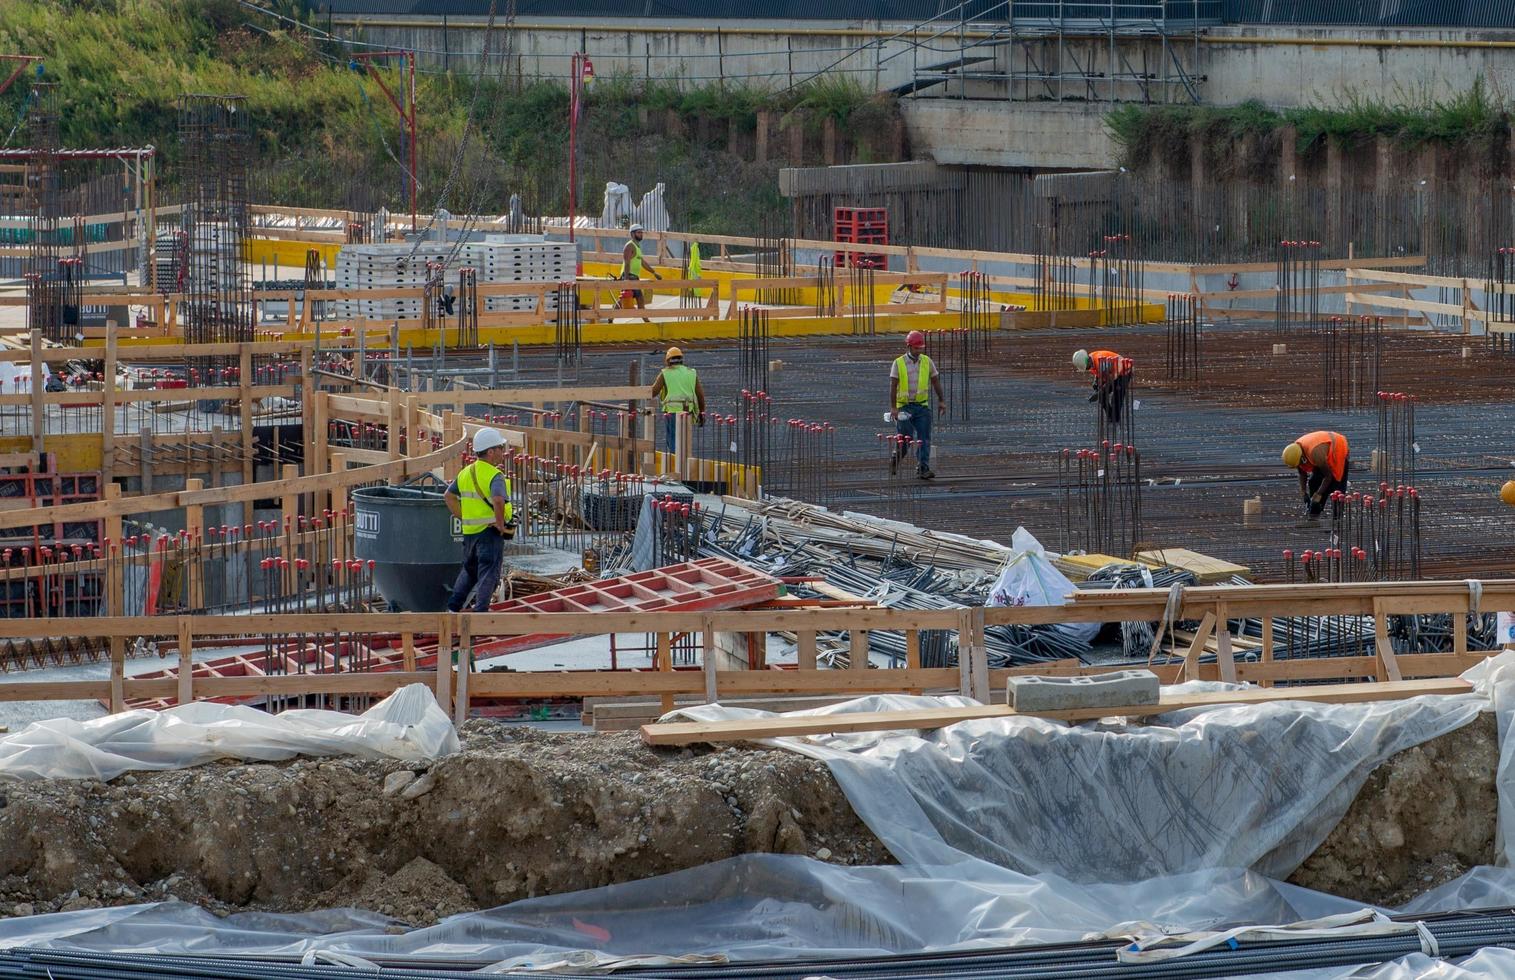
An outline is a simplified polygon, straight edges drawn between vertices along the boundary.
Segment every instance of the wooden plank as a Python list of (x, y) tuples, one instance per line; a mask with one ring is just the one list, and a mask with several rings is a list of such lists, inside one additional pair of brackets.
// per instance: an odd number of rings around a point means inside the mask
[(190, 704), (194, 699), (193, 687), (194, 683), (192, 655), (193, 646), (190, 628), (190, 617), (180, 616), (178, 620), (178, 663), (176, 700), (179, 705)]
[(1381, 680), (1396, 681), (1402, 680), (1402, 675), (1387, 630), (1387, 618), (1380, 604), (1375, 603), (1375, 645), (1380, 664), (1379, 676)]
[[(812, 671), (817, 669), (817, 647), (816, 630), (799, 630), (796, 634), (796, 639), (799, 670)], [(910, 666), (919, 666), (917, 654), (917, 662)]]
[[(658, 671), (665, 673), (672, 673), (671, 650), (671, 634), (665, 631), (657, 633), (656, 642), (656, 664)], [(671, 692), (662, 696), (662, 710), (666, 713), (674, 710), (674, 700)]]
[(1232, 654), (1231, 639), (1229, 628), (1227, 606), (1224, 602), (1217, 605), (1215, 620), (1217, 663), (1222, 682), (1234, 683), (1237, 681), (1236, 665)]
[[(642, 740), (649, 745), (674, 745), (872, 731), (936, 729), (968, 720), (1017, 717), (1018, 713), (1003, 704), (979, 707), (822, 715), (793, 718), (745, 719), (725, 722), (652, 724), (641, 727)], [(1070, 709), (1026, 715), (1070, 721), (1084, 721), (1107, 717), (1144, 717), (1182, 709), (1290, 701), (1340, 704), (1395, 700), (1424, 695), (1462, 694), (1471, 692), (1472, 685), (1458, 678), (1375, 683), (1322, 685), (1164, 696), (1154, 705)]]
[(1185, 680), (1198, 680), (1199, 658), (1216, 624), (1216, 617), (1214, 611), (1207, 611), (1204, 616), (1184, 659), (1184, 665), (1183, 676)]
[(462, 614), (457, 617), (459, 623), (457, 647), (456, 691), (454, 699), (454, 724), (460, 726), (468, 719), (470, 707), (470, 695), (469, 683), (473, 673), (473, 635), (471, 614)]
[(1250, 568), (1184, 548), (1168, 548), (1137, 552), (1137, 559), (1150, 565), (1175, 567), (1193, 573), (1201, 585), (1226, 582), (1236, 576), (1250, 576)]

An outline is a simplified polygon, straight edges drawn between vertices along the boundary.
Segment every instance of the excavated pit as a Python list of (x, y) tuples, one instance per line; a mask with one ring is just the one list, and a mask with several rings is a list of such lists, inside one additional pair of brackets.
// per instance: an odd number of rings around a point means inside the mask
[[(746, 748), (654, 751), (633, 735), (558, 735), (475, 720), (463, 727), (464, 752), (425, 766), (335, 758), (270, 764), (215, 764), (182, 771), (128, 774), (110, 783), (64, 780), (8, 784), (0, 794), (0, 915), (19, 915), (179, 898), (222, 913), (246, 909), (294, 911), (343, 906), (364, 907), (419, 926), (451, 914), (520, 899), (650, 877), (751, 851), (805, 854), (846, 865), (888, 863), (889, 853), (856, 816), (823, 764), (788, 752)], [(1476, 723), (1391, 758), (1373, 773), (1344, 819), (1290, 881), (1365, 901), (1395, 905), (1493, 857), (1498, 749), (1493, 717), (1484, 714)]]

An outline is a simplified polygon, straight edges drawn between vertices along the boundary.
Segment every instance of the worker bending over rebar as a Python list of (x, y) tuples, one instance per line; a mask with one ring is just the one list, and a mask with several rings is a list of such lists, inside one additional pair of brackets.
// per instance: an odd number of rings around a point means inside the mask
[(492, 428), (482, 428), (475, 433), (471, 444), (477, 459), (461, 470), (457, 478), (446, 489), (444, 500), (453, 517), (459, 520), (465, 543), (465, 558), (447, 604), (448, 612), (461, 612), (470, 592), (475, 594), (473, 608), (475, 612), (487, 612), (501, 576), (505, 541), (514, 538), (515, 528), (510, 483), (501, 470), (506, 456), (506, 440), (502, 433)]
[(1078, 370), (1087, 372), (1093, 376), (1093, 394), (1089, 397), (1090, 402), (1098, 402), (1106, 420), (1111, 426), (1118, 426), (1122, 419), (1129, 397), (1134, 365), (1133, 361), (1109, 350), (1097, 350), (1092, 352), (1081, 349), (1073, 354), (1073, 364)]
[(934, 391), (938, 410), (945, 413), (948, 407), (936, 367), (931, 358), (923, 353), (926, 341), (922, 331), (911, 330), (906, 339), (907, 352), (893, 361), (890, 373), (890, 411), (886, 416), (895, 422), (897, 433), (905, 438), (898, 442), (890, 460), (891, 473), (896, 472), (900, 461), (907, 451), (908, 441), (913, 440), (918, 444), (918, 464), (916, 474), (922, 480), (934, 479), (936, 475), (930, 467), (932, 412), (929, 395)]
[(1350, 468), (1348, 441), (1344, 435), (1333, 431), (1319, 430), (1302, 436), (1284, 448), (1282, 455), (1284, 464), (1298, 471), (1301, 492), (1305, 499), (1309, 521), (1317, 521), (1333, 491), (1346, 491)]
[(667, 453), (676, 453), (677, 419), (679, 415), (693, 415), (693, 425), (703, 426), (706, 402), (704, 390), (695, 370), (685, 365), (681, 348), (669, 347), (665, 354), (665, 365), (653, 385), (651, 394), (654, 399), (660, 399), (663, 414)]

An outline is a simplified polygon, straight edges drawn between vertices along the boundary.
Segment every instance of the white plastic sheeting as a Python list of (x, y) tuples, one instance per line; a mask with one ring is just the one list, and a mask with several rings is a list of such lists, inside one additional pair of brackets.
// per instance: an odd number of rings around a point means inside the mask
[(196, 702), (162, 711), (138, 710), (87, 721), (56, 719), (34, 723), (15, 733), (0, 737), (0, 776), (22, 779), (55, 778), (110, 780), (127, 771), (180, 769), (224, 758), (263, 761), (285, 760), (300, 755), (318, 756), (351, 755), (372, 759), (426, 760), (459, 751), (458, 738), (449, 718), (442, 712), (429, 688), (418, 684), (402, 688), (358, 716), (326, 710), (292, 710), (273, 715), (251, 707)]
[[(968, 721), (935, 731), (900, 731), (773, 741), (826, 762), (862, 820), (903, 864), (943, 864), (960, 852), (1029, 874), (1048, 873), (1078, 881), (1127, 882), (1217, 867), (1245, 867), (1282, 879), (1319, 845), (1345, 812), (1371, 769), (1389, 756), (1469, 723), (1489, 702), (1473, 694), (1348, 705), (1277, 702), (1189, 712), (1175, 724), (1078, 726), (1026, 716)], [(803, 712), (809, 715), (941, 707), (939, 698), (881, 695)], [(708, 704), (681, 710), (680, 717), (705, 721), (764, 716), (764, 712)]]
[(366, 913), (282, 916), (241, 913), (222, 919), (183, 903), (66, 913), (0, 922), (0, 947), (43, 939), (60, 945), (189, 953), (219, 949), (287, 955), (323, 950), (360, 955), (464, 956), (540, 966), (575, 954), (598, 961), (633, 955), (719, 954), (735, 960), (811, 955), (864, 955), (968, 945), (1074, 941), (1128, 922), (1124, 930), (1150, 931), (1152, 923), (1202, 927), (1240, 922), (1279, 922), (1356, 910), (1362, 906), (1234, 870), (1211, 871), (1130, 885), (1077, 885), (1049, 877), (1033, 878), (970, 859), (939, 867), (842, 867), (790, 855), (746, 855), (652, 879), (518, 902), (495, 910), (455, 916), (432, 927), (395, 936), (382, 934), (386, 919)]
[[(1052, 562), (1041, 543), (1023, 527), (1018, 527), (1012, 537), (1012, 552), (1005, 560), (986, 604), (995, 607), (1040, 606), (1065, 605), (1068, 595), (1075, 591), (1075, 586)], [(1102, 627), (1102, 623), (1068, 623), (1059, 625), (1059, 629), (1089, 643)]]
[[(180, 902), (0, 920), (0, 945), (37, 944), (143, 951), (463, 957), (539, 967), (641, 956), (721, 955), (732, 959), (858, 955), (967, 946), (1070, 941), (1093, 934), (1142, 935), (1289, 922), (1354, 911), (1360, 903), (1308, 891), (1235, 865), (1247, 862), (1284, 872), (1333, 826), (1370, 768), (1385, 756), (1469, 722), (1490, 700), (1471, 696), (1351, 706), (1268, 705), (1176, 713), (1150, 726), (1071, 727), (1027, 719), (967, 723), (934, 733), (899, 732), (827, 737), (783, 744), (827, 760), (859, 813), (905, 864), (851, 869), (796, 856), (749, 855), (649, 880), (519, 902), (494, 910), (452, 917), (433, 927), (390, 935), (382, 916), (346, 910), (300, 915), (241, 914), (222, 919)], [(1515, 954), (1488, 950), (1455, 967), (1420, 955), (1369, 971), (1332, 970), (1289, 977), (1515, 977)], [(1515, 870), (1485, 867), (1417, 899), (1407, 910), (1422, 912), (1515, 902)], [(1515, 654), (1506, 654), (1475, 675), (1481, 691), (1499, 704), (1515, 704)], [(867, 699), (831, 710), (919, 705), (920, 699)], [(734, 717), (753, 713), (706, 707), (683, 715)], [(1037, 868), (1028, 875), (994, 861)]]

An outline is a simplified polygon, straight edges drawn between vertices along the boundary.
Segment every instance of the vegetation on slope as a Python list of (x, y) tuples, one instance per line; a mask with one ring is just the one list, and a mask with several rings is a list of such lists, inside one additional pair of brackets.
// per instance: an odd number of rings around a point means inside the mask
[(1253, 100), (1234, 106), (1121, 106), (1106, 114), (1107, 128), (1122, 148), (1128, 165), (1138, 165), (1160, 154), (1180, 150), (1196, 138), (1212, 146), (1234, 143), (1247, 137), (1276, 138), (1289, 126), (1295, 131), (1299, 152), (1308, 153), (1332, 141), (1353, 146), (1380, 136), (1392, 138), (1401, 147), (1444, 145), (1477, 154), (1507, 140), (1510, 132), (1509, 108), (1479, 82), (1459, 95), (1441, 100), (1424, 94), (1384, 98), (1353, 93), (1339, 106), (1312, 105), (1278, 110)]
[[(3, 0), (0, 4), (0, 53), (37, 54), (45, 59), (44, 79), (58, 83), (63, 146), (92, 147), (153, 144), (160, 150), (160, 185), (170, 198), (178, 176), (177, 99), (188, 92), (243, 95), (256, 138), (253, 198), (313, 207), (400, 208), (403, 151), (397, 115), (378, 86), (351, 67), (346, 47), (230, 0)], [(874, 129), (895, 110), (852, 82), (829, 82), (782, 93), (734, 85), (688, 90), (673, 84), (614, 77), (600, 79), (590, 88), (581, 122), (581, 210), (594, 210), (605, 181), (618, 180), (640, 195), (658, 179), (668, 183), (668, 205), (682, 225), (706, 232), (750, 231), (755, 216), (778, 207), (774, 166), (745, 163), (724, 152), (725, 127), (754, 130), (758, 111), (809, 108), (815, 126), (827, 114), (846, 126)], [(559, 83), (474, 74), (470, 68), (452, 74), (424, 71), (418, 77), (419, 130), (417, 170), (423, 209), (441, 203), (454, 212), (503, 212), (512, 192), (534, 213), (561, 213), (566, 204), (568, 90)], [(23, 146), (30, 87), (23, 79), (0, 99), (0, 136)], [(710, 141), (644, 129), (643, 119), (671, 111), (687, 121), (689, 132), (718, 125)]]

